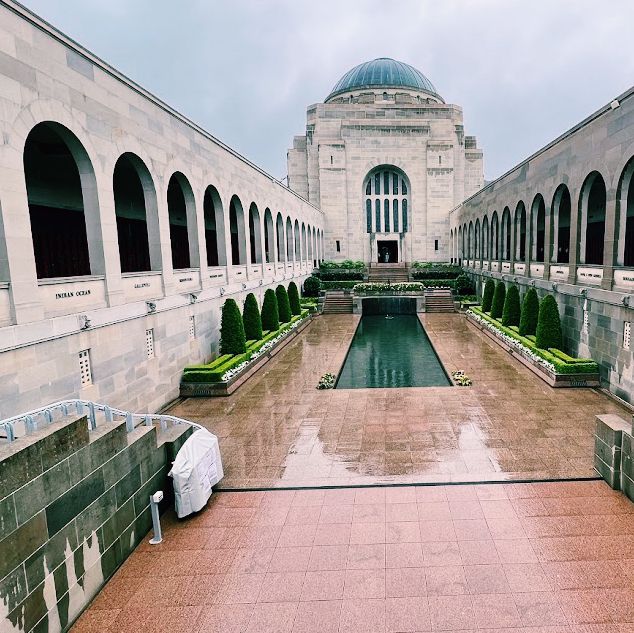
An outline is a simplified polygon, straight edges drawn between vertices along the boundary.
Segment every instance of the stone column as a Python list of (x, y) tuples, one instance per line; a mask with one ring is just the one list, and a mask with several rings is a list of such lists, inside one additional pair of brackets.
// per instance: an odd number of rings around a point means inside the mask
[(614, 276), (614, 267), (617, 260), (618, 248), (619, 245), (617, 231), (618, 224), (616, 216), (617, 207), (616, 193), (612, 188), (606, 192), (605, 228), (604, 233), (603, 258), (603, 271), (602, 288), (610, 290), (612, 287)]
[(551, 215), (552, 213), (552, 204), (546, 204), (545, 201), (544, 224), (544, 273), (543, 278), (548, 280), (551, 260), (551, 254), (553, 249), (551, 233), (552, 229)]
[[(582, 254), (581, 249), (585, 247), (585, 228), (581, 227), (581, 234), (580, 236), (579, 205), (572, 204), (572, 201), (578, 199), (576, 191), (570, 190), (571, 206), (570, 220), (569, 249), (569, 275), (568, 280), (571, 284), (576, 282), (577, 267), (580, 261), (585, 260), (585, 253)], [(584, 225), (587, 223), (587, 210), (584, 214), (585, 220)]]
[(10, 287), (12, 319), (14, 323), (19, 324), (39, 321), (43, 318), (44, 310), (40, 300), (29, 214), (28, 200), (21, 155), (16, 152), (12, 156), (15, 160), (10, 164), (0, 165), (0, 182), (2, 182), (3, 195), (0, 210), (6, 248), (6, 263), (3, 267), (3, 281), (10, 281)]

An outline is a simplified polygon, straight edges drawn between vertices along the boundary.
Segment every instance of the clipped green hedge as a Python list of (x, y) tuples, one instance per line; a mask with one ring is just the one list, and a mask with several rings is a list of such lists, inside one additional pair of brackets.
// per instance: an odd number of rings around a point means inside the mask
[(298, 315), (301, 313), (301, 309), (300, 298), (297, 286), (294, 281), (290, 281), (288, 288), (288, 295), (291, 312), (294, 315)]
[(506, 294), (502, 317), (502, 324), (506, 326), (519, 326), (520, 318), (521, 311), (519, 290), (517, 286), (511, 285)]
[[(537, 348), (534, 341), (534, 337), (526, 337), (519, 334), (516, 329), (504, 326), (497, 320), (484, 312), (481, 308), (475, 307), (470, 309), (479, 316), (492, 324), (502, 333), (520, 342), (538, 356), (551, 363), (555, 368), (556, 373), (569, 375), (576, 374), (598, 373), (599, 369), (597, 363), (590, 359), (574, 359), (575, 362), (565, 361), (561, 356), (568, 356), (559, 350), (549, 350)], [(556, 356), (554, 352), (559, 352)]]
[(229, 370), (250, 359), (251, 355), (261, 349), (266, 343), (288, 330), (295, 321), (305, 318), (308, 314), (308, 310), (302, 310), (301, 314), (293, 317), (289, 323), (285, 324), (275, 331), (269, 332), (260, 340), (250, 342), (245, 353), (236, 355), (223, 355), (208, 365), (194, 365), (185, 367), (182, 379), (183, 383), (213, 383), (222, 381), (222, 376)]
[(486, 282), (483, 292), (482, 303), (482, 310), (485, 312), (490, 312), (491, 310), (495, 288), (495, 283), (493, 279), (489, 278)]
[(281, 323), (286, 323), (290, 322), (292, 316), (288, 294), (286, 288), (280, 283), (276, 288), (275, 292), (277, 300), (279, 315), (279, 319)]
[(352, 269), (336, 269), (332, 270), (321, 270), (315, 273), (322, 281), (342, 281), (353, 280), (362, 281), (364, 277), (364, 270)]
[(552, 295), (547, 295), (542, 300), (540, 304), (536, 334), (536, 347), (546, 350), (550, 348), (560, 349), (562, 346), (562, 334), (560, 318), (558, 308), (556, 301)]
[(223, 305), (221, 318), (220, 341), (220, 350), (221, 354), (239, 354), (246, 352), (246, 340), (243, 322), (237, 303), (234, 299), (227, 299)]
[(506, 293), (506, 287), (504, 282), (500, 280), (496, 284), (490, 313), (493, 318), (497, 319), (501, 317), (503, 313), (503, 310)]
[(358, 269), (365, 270), (365, 264), (363, 261), (355, 260), (345, 260), (341, 262), (323, 261), (319, 265), (320, 270), (330, 270), (353, 269)]
[(279, 318), (279, 313), (277, 299), (274, 289), (269, 288), (265, 292), (263, 303), (261, 316), (262, 322), (262, 326), (264, 330), (275, 331), (280, 327)]
[(527, 290), (522, 304), (520, 321), (519, 326), (519, 333), (523, 335), (534, 335), (536, 331), (539, 311), (539, 301), (536, 289), (531, 287)]
[(258, 340), (262, 338), (262, 324), (261, 317), (257, 300), (253, 293), (249, 293), (246, 298), (243, 310), (243, 320), (245, 335), (248, 340)]
[(321, 290), (331, 290), (350, 289), (360, 282), (357, 281), (322, 281), (320, 285)]

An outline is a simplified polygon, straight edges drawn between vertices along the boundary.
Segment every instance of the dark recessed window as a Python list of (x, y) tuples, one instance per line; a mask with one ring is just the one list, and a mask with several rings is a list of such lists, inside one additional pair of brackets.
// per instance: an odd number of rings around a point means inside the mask
[(439, 250), (439, 241), (436, 239), (434, 243), (434, 250), (437, 251)]
[(341, 247), (340, 242), (339, 240), (336, 240), (336, 251), (339, 252), (341, 251)]

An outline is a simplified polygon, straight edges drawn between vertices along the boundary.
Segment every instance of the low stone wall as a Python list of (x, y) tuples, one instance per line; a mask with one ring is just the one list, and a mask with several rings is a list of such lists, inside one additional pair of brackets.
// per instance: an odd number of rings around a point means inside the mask
[(632, 437), (634, 430), (632, 422), (623, 420), (620, 416), (613, 414), (596, 415), (594, 467), (607, 483), (615, 490), (621, 490), (634, 502), (634, 473), (633, 446)]
[(89, 432), (86, 417), (70, 416), (13, 443), (0, 446), (0, 617), (0, 631), (51, 632), (66, 630), (118, 567), (145, 536), (151, 526), (149, 495), (159, 489), (165, 491), (164, 508), (173, 500), (171, 483), (167, 482), (167, 472), (176, 453), (191, 431), (190, 427), (177, 427), (158, 432), (154, 426), (141, 426), (127, 434), (125, 422), (102, 427)]

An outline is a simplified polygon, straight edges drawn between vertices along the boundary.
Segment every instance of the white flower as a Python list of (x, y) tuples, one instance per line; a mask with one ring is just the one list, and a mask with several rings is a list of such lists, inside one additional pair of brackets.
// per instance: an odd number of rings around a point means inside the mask
[(516, 348), (525, 356), (546, 368), (553, 373), (558, 373), (554, 365), (538, 355), (515, 338), (509, 336), (500, 330), (493, 324), (476, 313), (469, 309), (466, 313), (476, 320), (503, 340), (508, 344)]
[(274, 346), (277, 342), (281, 340), (292, 330), (299, 326), (308, 316), (308, 314), (290, 324), (285, 327), (282, 332), (272, 339), (268, 341), (256, 351), (251, 353), (248, 359), (236, 366), (230, 369), (221, 376), (221, 380), (226, 382), (235, 375), (239, 373), (256, 359), (263, 355)]

